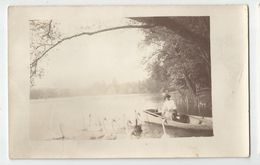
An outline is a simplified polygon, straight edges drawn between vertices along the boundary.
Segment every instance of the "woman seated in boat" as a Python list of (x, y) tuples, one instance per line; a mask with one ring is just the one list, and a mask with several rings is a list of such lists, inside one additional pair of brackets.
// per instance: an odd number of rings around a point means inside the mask
[(169, 94), (166, 94), (164, 98), (164, 102), (162, 110), (162, 115), (167, 119), (168, 119), (184, 123), (189, 123), (190, 121), (189, 116), (184, 114), (179, 114), (177, 111), (177, 107), (174, 101)]
[(173, 99), (170, 98), (172, 97), (168, 94), (166, 94), (164, 98), (164, 101), (162, 109), (163, 116), (167, 119), (172, 119), (173, 117), (173, 113), (176, 112), (177, 108), (175, 103)]

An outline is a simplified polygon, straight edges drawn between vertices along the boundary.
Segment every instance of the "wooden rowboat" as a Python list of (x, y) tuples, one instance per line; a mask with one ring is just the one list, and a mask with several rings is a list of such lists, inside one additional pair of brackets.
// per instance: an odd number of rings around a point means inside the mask
[(212, 122), (212, 118), (208, 117), (205, 117), (203, 118), (199, 116), (187, 115), (185, 115), (187, 119), (189, 120), (184, 122), (177, 119), (175, 120), (171, 119), (167, 119), (161, 115), (161, 113), (154, 109), (146, 109), (148, 110), (144, 110), (141, 117), (144, 122), (156, 124), (164, 124), (165, 126), (178, 128), (190, 130), (213, 130)]

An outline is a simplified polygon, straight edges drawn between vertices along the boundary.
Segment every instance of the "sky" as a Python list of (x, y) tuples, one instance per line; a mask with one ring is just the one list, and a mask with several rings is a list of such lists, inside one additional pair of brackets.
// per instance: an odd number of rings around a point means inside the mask
[[(154, 51), (152, 47), (146, 46), (139, 46), (144, 38), (144, 33), (139, 29), (122, 29), (124, 30), (119, 30), (102, 33), (91, 36), (82, 36), (64, 42), (49, 52), (47, 56), (40, 61), (39, 66), (44, 68), (44, 76), (40, 79), (36, 79), (35, 88), (84, 88), (92, 85), (97, 82), (111, 83), (114, 79), (119, 83), (134, 82), (146, 79), (148, 75), (141, 63), (141, 61), (144, 56), (149, 56)], [(68, 22), (63, 24), (62, 21), (59, 25), (64, 37), (83, 31), (90, 31), (120, 25), (124, 25), (126, 22), (124, 18), (119, 20), (95, 20), (85, 21), (88, 23), (77, 24)], [(83, 29), (87, 27), (87, 30)]]

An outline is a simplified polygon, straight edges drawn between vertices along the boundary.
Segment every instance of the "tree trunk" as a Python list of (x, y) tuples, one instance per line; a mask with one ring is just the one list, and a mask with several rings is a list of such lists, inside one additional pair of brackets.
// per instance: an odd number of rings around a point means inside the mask
[(184, 74), (183, 72), (185, 80), (185, 81), (188, 88), (192, 93), (194, 96), (195, 98), (197, 96), (196, 92), (196, 88), (194, 84), (189, 77), (186, 71), (184, 69)]
[(186, 96), (186, 111), (188, 115), (189, 113), (189, 99), (187, 95)]

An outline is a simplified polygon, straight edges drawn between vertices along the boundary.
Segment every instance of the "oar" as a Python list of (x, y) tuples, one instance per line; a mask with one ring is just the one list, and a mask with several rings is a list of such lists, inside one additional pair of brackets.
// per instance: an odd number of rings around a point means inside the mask
[(166, 133), (165, 124), (164, 124), (166, 120), (167, 119), (162, 119), (162, 123), (163, 133), (164, 133), (161, 138), (170, 138), (170, 136)]
[(166, 133), (165, 124), (164, 124), (166, 120), (167, 122), (166, 118), (160, 115), (153, 113), (148, 112), (150, 111), (145, 111), (146, 113), (151, 114), (155, 116), (160, 118), (162, 122), (163, 134), (161, 138), (170, 138), (170, 136)]

